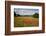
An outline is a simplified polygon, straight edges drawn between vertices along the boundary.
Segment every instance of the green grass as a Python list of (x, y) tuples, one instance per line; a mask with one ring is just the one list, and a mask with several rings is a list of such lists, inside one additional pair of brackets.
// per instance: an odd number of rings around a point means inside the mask
[[(33, 17), (16, 17), (14, 16), (14, 27), (32, 27), (32, 26), (38, 26), (39, 23), (39, 21), (38, 21), (39, 19), (38, 18), (33, 18)], [(25, 22), (25, 21), (27, 21)], [(27, 23), (26, 23), (27, 22)]]

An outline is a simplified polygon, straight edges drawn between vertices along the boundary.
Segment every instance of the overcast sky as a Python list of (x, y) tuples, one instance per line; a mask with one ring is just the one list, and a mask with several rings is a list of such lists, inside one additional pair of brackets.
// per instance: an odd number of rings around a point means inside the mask
[(20, 8), (14, 8), (14, 12), (15, 10), (16, 14), (25, 15), (32, 15), (36, 13), (39, 13), (39, 9), (32, 9)]

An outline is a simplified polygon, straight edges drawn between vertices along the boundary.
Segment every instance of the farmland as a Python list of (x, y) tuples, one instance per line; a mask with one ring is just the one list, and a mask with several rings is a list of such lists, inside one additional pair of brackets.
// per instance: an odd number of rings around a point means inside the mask
[(23, 17), (17, 16), (18, 17), (14, 16), (14, 27), (27, 27), (38, 26), (39, 23), (39, 19), (37, 18), (29, 17), (25, 16), (27, 17)]

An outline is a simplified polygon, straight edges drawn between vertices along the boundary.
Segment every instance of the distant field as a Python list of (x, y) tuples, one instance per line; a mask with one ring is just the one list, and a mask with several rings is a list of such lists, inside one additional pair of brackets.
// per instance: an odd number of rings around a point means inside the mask
[(15, 17), (14, 15), (14, 27), (27, 27), (38, 26), (39, 22), (39, 19), (38, 18), (28, 17)]

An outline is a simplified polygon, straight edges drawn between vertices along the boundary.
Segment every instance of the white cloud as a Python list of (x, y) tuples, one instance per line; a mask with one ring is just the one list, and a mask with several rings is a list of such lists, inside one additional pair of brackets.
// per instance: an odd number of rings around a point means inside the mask
[(38, 10), (24, 10), (20, 9), (22, 10), (15, 10), (16, 14), (25, 15), (33, 15), (34, 13), (38, 13)]

